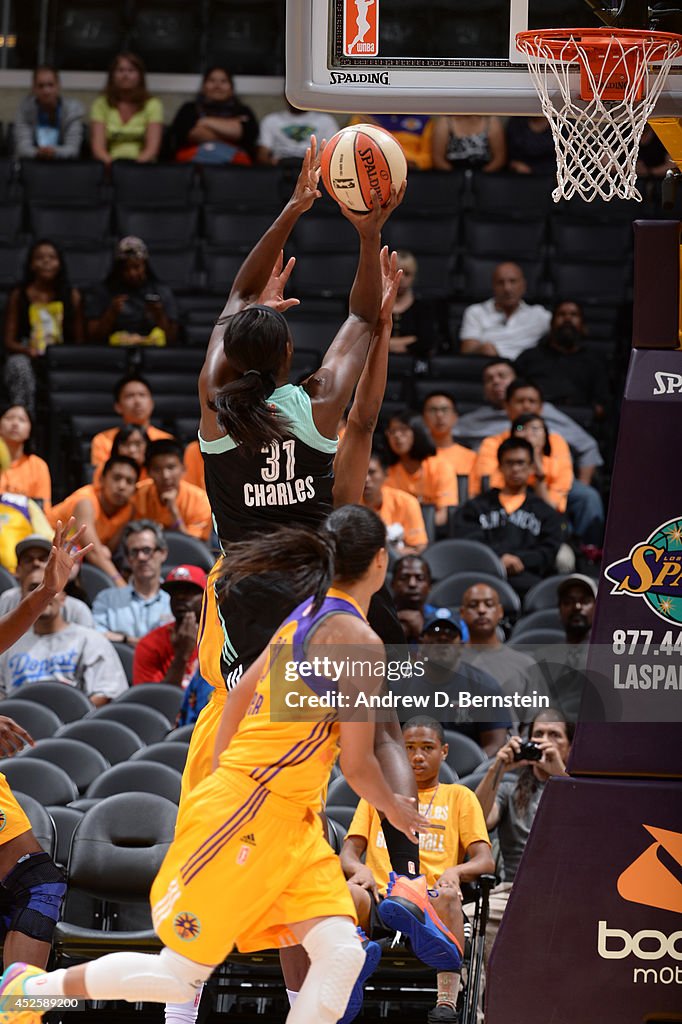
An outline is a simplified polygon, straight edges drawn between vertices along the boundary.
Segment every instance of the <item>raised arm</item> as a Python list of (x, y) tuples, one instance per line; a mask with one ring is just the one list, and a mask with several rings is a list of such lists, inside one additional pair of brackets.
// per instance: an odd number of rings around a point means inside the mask
[(373, 438), (385, 392), (390, 338), (392, 329), (392, 314), (402, 271), (397, 268), (397, 252), (389, 254), (388, 247), (381, 249), (382, 301), (379, 319), (371, 340), (368, 355), (358, 383), (353, 404), (349, 413), (346, 431), (339, 445), (334, 464), (335, 479), (333, 497), (335, 506), (360, 502), (366, 478)]

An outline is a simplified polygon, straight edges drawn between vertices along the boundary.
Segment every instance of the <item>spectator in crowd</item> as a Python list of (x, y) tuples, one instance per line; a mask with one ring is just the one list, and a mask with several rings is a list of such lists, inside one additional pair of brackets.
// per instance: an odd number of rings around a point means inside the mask
[[(599, 493), (589, 485), (596, 468), (604, 463), (596, 441), (566, 416), (569, 427), (576, 427), (570, 433), (577, 438), (581, 445), (576, 458), (578, 479), (574, 479), (567, 498), (566, 511), (576, 534), (585, 544), (599, 544), (603, 535), (604, 519), (604, 509)], [(555, 422), (563, 415), (550, 406), (543, 406), (543, 398), (540, 389), (530, 382), (518, 379), (511, 382), (507, 388), (507, 396), (503, 406), (509, 421), (513, 422), (520, 416), (525, 414), (544, 415), (543, 420), (549, 426), (551, 415)], [(509, 427), (480, 446), (479, 455), (472, 474), (473, 479), (494, 473), (493, 459), (496, 447), (508, 434)], [(565, 467), (566, 459), (565, 447), (568, 439), (561, 429), (562, 420), (548, 436), (552, 453)], [(552, 478), (556, 488), (564, 488), (566, 471), (558, 466)]]
[(167, 529), (184, 533), (205, 540), (209, 539), (212, 523), (210, 506), (205, 492), (183, 479), (184, 471), (182, 446), (173, 438), (151, 441), (147, 448), (146, 465), (150, 479), (139, 485), (135, 498), (137, 518), (150, 519)]
[[(420, 867), (433, 909), (464, 950), (464, 927), (461, 906), (461, 884), (477, 879), (483, 873), (494, 872), (494, 862), (481, 808), (474, 794), (463, 785), (439, 782), (439, 771), (447, 756), (448, 748), (441, 723), (426, 716), (417, 716), (404, 723), (403, 734), (408, 758), (416, 779), (420, 813), (432, 821), (439, 837), (436, 841), (433, 833), (421, 832), (419, 840)], [(391, 866), (379, 813), (363, 799), (359, 803), (345, 838), (341, 854), (341, 862), (357, 912), (361, 928), (372, 938), (374, 917), (373, 904), (381, 921), (381, 901), (388, 889)], [(437, 1009), (428, 1014), (429, 1021), (454, 1022), (459, 978), (455, 973), (438, 971)]]
[(456, 514), (455, 529), (456, 536), (478, 540), (492, 548), (501, 559), (511, 585), (522, 596), (540, 579), (552, 573), (562, 540), (562, 523), (559, 514), (544, 501), (529, 491), (528, 482), (533, 467), (534, 455), (532, 445), (521, 437), (512, 437), (502, 442), (498, 450), (498, 462), (503, 478), (503, 487), (487, 490), (461, 507)]
[(173, 621), (154, 629), (139, 641), (135, 649), (133, 668), (133, 684), (160, 682), (184, 687), (188, 685), (198, 667), (197, 636), (202, 603), (207, 579), (204, 570), (192, 565), (181, 565), (170, 572), (161, 587), (170, 594), (170, 607)]
[(405, 114), (363, 114), (353, 116), (350, 121), (350, 125), (361, 124), (374, 124), (393, 135), (400, 144), (405, 154), (409, 170), (430, 170), (433, 166), (432, 146), (433, 120), (429, 115)]
[(476, 459), (475, 452), (455, 442), (453, 438), (453, 432), (458, 420), (458, 412), (454, 397), (446, 391), (432, 391), (425, 397), (422, 408), (422, 417), (436, 447), (436, 458), (447, 464), (450, 472), (454, 477), (457, 486), (457, 477), (469, 477)]
[[(19, 586), (9, 588), (0, 594), (0, 618), (15, 609), (21, 601), (22, 589), (25, 579), (37, 570), (44, 570), (52, 548), (52, 540), (37, 534), (26, 537), (16, 545), (16, 564), (15, 575)], [(66, 595), (62, 609), (62, 614), (66, 622), (88, 627), (94, 629), (94, 621), (89, 607), (82, 600)]]
[(437, 526), (445, 525), (449, 506), (457, 505), (457, 493), (454, 480), (446, 465), (436, 458), (436, 448), (422, 421), (408, 410), (392, 415), (384, 432), (389, 446), (387, 480), (389, 485), (412, 494), (422, 504), (434, 504), (436, 509), (435, 520)]
[(0, 530), (0, 565), (13, 573), (16, 568), (16, 546), (22, 540), (36, 534), (51, 540), (54, 531), (40, 507), (35, 501), (22, 495), (1, 493), (0, 498), (0, 522), (2, 526)]
[(94, 546), (87, 556), (88, 561), (104, 571), (116, 586), (125, 587), (125, 581), (114, 564), (112, 555), (118, 546), (124, 526), (134, 517), (133, 499), (139, 475), (137, 463), (125, 456), (117, 456), (109, 459), (104, 465), (100, 485), (89, 484), (81, 487), (49, 511), (49, 520), (54, 527), (58, 519), (65, 523), (73, 514), (79, 526), (83, 524), (88, 526), (88, 537)]
[[(30, 630), (26, 633), (0, 657), (0, 687), (7, 696), (24, 684), (41, 681), (58, 681), (78, 688), (84, 692), (95, 706), (101, 706), (120, 695), (128, 686), (125, 674), (115, 650), (109, 642), (95, 630), (66, 620), (62, 612), (65, 597), (63, 592), (54, 596)], [(28, 574), (23, 581), (21, 594), (22, 598), (42, 585), (45, 570), (43, 566)]]
[(506, 710), (495, 707), (476, 709), (459, 706), (460, 693), (481, 697), (493, 697), (501, 701), (504, 697), (500, 684), (488, 673), (462, 660), (463, 643), (462, 626), (449, 609), (442, 608), (425, 621), (420, 640), (420, 656), (423, 660), (424, 674), (418, 682), (421, 690), (446, 692), (450, 697), (449, 712), (453, 718), (443, 722), (444, 727), (470, 737), (477, 743), (489, 758), (504, 744), (513, 721)]
[(534, 348), (525, 350), (515, 362), (518, 375), (531, 380), (541, 388), (545, 398), (554, 403), (579, 406), (590, 405), (598, 418), (603, 417), (608, 398), (609, 384), (605, 363), (585, 350), (582, 344), (586, 334), (582, 308), (573, 300), (564, 300), (555, 305), (548, 335)]
[(204, 463), (198, 440), (192, 442), (186, 447), (184, 455), (185, 480), (189, 483), (205, 491)]
[(34, 70), (32, 78), (32, 94), (21, 101), (14, 117), (14, 155), (16, 159), (62, 160), (80, 157), (84, 130), (84, 108), (78, 100), (66, 98), (61, 95), (59, 73), (54, 67), (42, 65)]
[(515, 116), (508, 119), (506, 129), (508, 169), (514, 173), (528, 175), (548, 175), (556, 173), (556, 153), (549, 121), (544, 116), (526, 117)]
[[(138, 465), (140, 469), (139, 482), (148, 478), (145, 463), (147, 445), (150, 441), (146, 429), (133, 423), (127, 423), (115, 433), (110, 456), (124, 455), (133, 459)], [(96, 484), (101, 480), (102, 465), (100, 463), (95, 469), (92, 482)], [(160, 436), (164, 433), (159, 431)]]
[(81, 343), (84, 337), (81, 296), (78, 290), (71, 288), (63, 255), (57, 246), (49, 240), (41, 239), (33, 244), (29, 250), (20, 284), (13, 288), (8, 297), (5, 318), (5, 348), (7, 356), (4, 374), (11, 401), (15, 404), (25, 406), (34, 416), (36, 387), (35, 371), (48, 346), (68, 342)]
[[(152, 425), (151, 420), (154, 410), (154, 403), (150, 383), (138, 373), (130, 373), (117, 380), (113, 390), (113, 410), (122, 419), (124, 427), (131, 426), (141, 427), (145, 435), (145, 458), (147, 442), (171, 437), (168, 433)], [(121, 427), (115, 426), (97, 434), (92, 440), (90, 462), (95, 467), (101, 467), (113, 453), (113, 443)], [(134, 453), (122, 451), (118, 453), (128, 455), (138, 463), (142, 476), (142, 467), (140, 463), (139, 450)]]
[(395, 555), (417, 554), (426, 548), (428, 541), (421, 508), (417, 499), (406, 492), (387, 485), (385, 469), (380, 456), (377, 452), (373, 452), (370, 458), (362, 500), (362, 504), (374, 510), (381, 518), (387, 528), (387, 536), (391, 551)]
[(104, 94), (100, 96), (93, 102), (90, 113), (90, 144), (93, 157), (106, 165), (120, 159), (132, 160), (142, 164), (157, 161), (161, 147), (164, 117), (162, 103), (158, 98), (150, 96), (147, 90), (144, 64), (138, 56), (128, 51), (117, 55), (110, 65)]
[(166, 541), (160, 526), (150, 520), (138, 519), (127, 524), (122, 533), (122, 545), (128, 562), (131, 567), (131, 574), (128, 584), (124, 587), (103, 589), (97, 595), (93, 604), (94, 626), (111, 641), (136, 646), (140, 638), (171, 618), (169, 593), (161, 589), (161, 568), (168, 554)]
[(19, 404), (5, 409), (0, 415), (0, 437), (7, 447), (10, 458), (9, 467), (0, 473), (0, 492), (22, 494), (40, 503), (43, 508), (48, 508), (51, 503), (51, 477), (47, 463), (41, 458), (31, 452), (32, 420), (26, 408)]
[(175, 159), (179, 161), (191, 161), (214, 164), (251, 164), (255, 157), (256, 142), (258, 137), (258, 125), (253, 111), (236, 97), (231, 73), (222, 67), (216, 66), (206, 71), (202, 80), (201, 88), (195, 100), (183, 104), (175, 115), (171, 129), (176, 148)]
[(663, 178), (667, 171), (676, 167), (676, 163), (670, 156), (665, 147), (656, 134), (651, 125), (645, 124), (640, 141), (636, 166), (636, 172), (639, 177)]
[(437, 116), (434, 126), (432, 140), (432, 156), (434, 169), (443, 170), (463, 169), (478, 170), (488, 173), (503, 170), (507, 160), (506, 142), (502, 121), (497, 116), (463, 115)]
[(585, 680), (590, 637), (597, 593), (597, 582), (587, 575), (572, 574), (561, 581), (557, 588), (558, 610), (565, 633), (565, 643), (537, 647), (534, 653), (536, 663), (529, 676), (529, 685), (549, 697), (552, 706), (560, 710), (567, 721), (575, 723), (578, 719)]
[[(514, 736), (498, 751), (476, 792), (485, 816), (488, 831), (497, 829), (504, 868), (504, 880), (491, 891), (489, 902), (489, 915), (485, 938), (485, 954), (486, 964), (506, 908), (522, 855), (546, 785), (550, 778), (564, 776), (575, 728), (563, 719), (560, 712), (555, 709), (547, 709), (538, 714), (530, 727), (529, 738), (539, 749), (542, 759), (531, 761), (520, 758), (521, 738)], [(473, 912), (473, 906), (465, 905), (465, 913)]]
[(460, 617), (469, 630), (469, 642), (462, 650), (462, 660), (486, 672), (498, 682), (506, 694), (511, 695), (515, 693), (522, 695), (527, 692), (526, 677), (534, 662), (531, 657), (508, 646), (500, 636), (500, 628), (505, 613), (498, 594), (494, 587), (484, 583), (476, 583), (463, 593), (460, 609)]
[(489, 487), (502, 487), (503, 480), (498, 464), (497, 453), (500, 444), (509, 436), (522, 437), (531, 443), (534, 453), (533, 470), (528, 482), (538, 496), (560, 512), (566, 511), (567, 498), (573, 484), (572, 458), (568, 445), (559, 434), (549, 434), (544, 419), (535, 413), (523, 413), (513, 420), (509, 431), (484, 439), (479, 450), (471, 477), (472, 494), (480, 493), (482, 481), (487, 477)]
[(300, 110), (285, 99), (285, 108), (269, 113), (261, 120), (257, 149), (258, 163), (275, 166), (284, 161), (296, 160), (298, 166), (305, 154), (311, 135), (315, 136), (320, 142), (324, 139), (329, 140), (338, 130), (338, 124), (330, 114), (317, 111)]
[(504, 357), (515, 360), (525, 349), (533, 347), (548, 330), (551, 319), (551, 313), (541, 305), (529, 305), (524, 301), (527, 285), (523, 272), (519, 266), (512, 262), (504, 262), (497, 265), (493, 274), (493, 298), (469, 306), (465, 309), (460, 330), (461, 353)]
[(148, 249), (143, 240), (134, 236), (126, 236), (117, 243), (113, 266), (103, 284), (89, 291), (85, 310), (88, 341), (103, 342), (119, 346), (145, 345), (162, 346), (176, 343), (178, 330), (178, 314), (175, 298), (170, 288), (159, 281), (150, 264)]
[(445, 311), (436, 302), (416, 297), (414, 287), (418, 269), (417, 259), (410, 251), (398, 251), (398, 267), (402, 272), (392, 316), (393, 324), (389, 347), (390, 354), (407, 354), (424, 361), (432, 352), (441, 348), (448, 335)]
[[(405, 555), (397, 560), (394, 566), (392, 581), (392, 595), (397, 615), (404, 630), (406, 641), (414, 646), (422, 635), (425, 620), (447, 610), (440, 609), (426, 600), (432, 585), (432, 576), (428, 563), (422, 558), (416, 555)], [(468, 640), (468, 630), (462, 623), (458, 623), (462, 637)]]

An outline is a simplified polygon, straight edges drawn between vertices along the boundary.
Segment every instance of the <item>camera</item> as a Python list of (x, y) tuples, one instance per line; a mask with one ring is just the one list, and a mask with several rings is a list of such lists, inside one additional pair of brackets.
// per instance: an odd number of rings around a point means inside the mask
[(143, 300), (147, 303), (155, 304), (160, 303), (161, 299), (159, 295), (155, 293), (146, 293)]
[(539, 745), (533, 741), (526, 741), (521, 743), (520, 748), (514, 755), (514, 761), (528, 760), (531, 761), (541, 761), (543, 754), (543, 752)]

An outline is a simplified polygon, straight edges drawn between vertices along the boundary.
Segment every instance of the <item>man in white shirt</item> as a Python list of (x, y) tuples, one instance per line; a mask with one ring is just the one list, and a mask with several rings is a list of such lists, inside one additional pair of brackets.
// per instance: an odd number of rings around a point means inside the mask
[(312, 133), (319, 141), (331, 138), (338, 130), (338, 124), (330, 114), (320, 112), (299, 110), (287, 101), (287, 108), (267, 114), (260, 123), (257, 154), (259, 163), (275, 165), (284, 160), (301, 160), (304, 155)]
[(493, 297), (485, 302), (473, 304), (465, 309), (460, 331), (461, 353), (491, 356), (502, 356), (512, 360), (517, 358), (521, 352), (536, 345), (539, 340), (549, 330), (552, 314), (541, 305), (528, 305), (523, 300), (526, 290), (526, 282), (522, 270), (517, 264), (506, 262), (496, 266), (493, 276)]
[[(9, 588), (0, 594), (0, 617), (14, 610), (19, 604), (22, 598), (22, 585), (26, 577), (37, 569), (45, 569), (52, 547), (52, 541), (35, 533), (25, 538), (17, 544), (15, 549), (17, 562), (15, 576), (19, 585)], [(66, 595), (62, 613), (65, 621), (92, 628), (94, 624), (92, 613), (87, 605), (82, 600)]]
[[(9, 695), (20, 686), (32, 682), (54, 680), (79, 688), (89, 697), (93, 705), (101, 706), (116, 698), (128, 688), (126, 676), (118, 656), (109, 641), (95, 630), (66, 622), (62, 614), (64, 595), (60, 592), (49, 602), (32, 627), (0, 656), (0, 690)], [(23, 597), (41, 585), (45, 570), (39, 567), (25, 578), (22, 588)]]

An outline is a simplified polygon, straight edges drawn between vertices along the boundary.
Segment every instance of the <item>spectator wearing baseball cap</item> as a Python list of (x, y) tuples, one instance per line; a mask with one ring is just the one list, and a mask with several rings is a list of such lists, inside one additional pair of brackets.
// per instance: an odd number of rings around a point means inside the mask
[[(33, 534), (26, 537), (15, 546), (16, 564), (15, 575), (18, 586), (9, 588), (0, 594), (0, 618), (18, 607), (21, 599), (21, 588), (25, 579), (34, 571), (42, 568), (46, 565), (52, 546), (51, 540), (39, 534)], [(67, 595), (62, 608), (62, 616), (66, 622), (93, 628), (94, 623), (92, 614), (87, 604), (77, 598)]]
[(148, 249), (143, 240), (135, 236), (126, 236), (117, 243), (112, 269), (103, 283), (91, 291), (85, 302), (86, 331), (88, 340), (122, 346), (150, 345), (159, 346), (176, 343), (178, 331), (178, 315), (176, 302), (171, 289), (159, 281), (150, 263)]
[(198, 666), (197, 635), (202, 602), (207, 580), (206, 573), (201, 568), (191, 565), (179, 565), (168, 574), (162, 588), (170, 594), (170, 606), (173, 622), (155, 628), (139, 641), (135, 650), (133, 669), (133, 685), (149, 682), (160, 682), (183, 687), (188, 685)]

